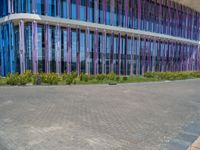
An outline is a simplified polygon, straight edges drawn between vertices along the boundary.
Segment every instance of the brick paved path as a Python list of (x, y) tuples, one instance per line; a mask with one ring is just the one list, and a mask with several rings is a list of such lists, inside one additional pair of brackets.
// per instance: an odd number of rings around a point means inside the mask
[(168, 149), (171, 150), (186, 150), (189, 146), (200, 134), (200, 80), (189, 80), (185, 81), (181, 81), (161, 83), (148, 83), (124, 84), (115, 86), (103, 85), (88, 85), (40, 87), (0, 87), (0, 150), (160, 150)]

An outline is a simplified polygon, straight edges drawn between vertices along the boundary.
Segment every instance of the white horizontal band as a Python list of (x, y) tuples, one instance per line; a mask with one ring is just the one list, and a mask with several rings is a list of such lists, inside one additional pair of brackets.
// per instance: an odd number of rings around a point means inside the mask
[(44, 24), (48, 23), (50, 25), (58, 25), (58, 24), (63, 27), (67, 27), (76, 28), (78, 25), (81, 29), (85, 29), (90, 28), (91, 31), (96, 31), (94, 30), (99, 29), (97, 30), (103, 32), (106, 30), (107, 33), (113, 33), (118, 34), (119, 32), (123, 35), (127, 34), (131, 36), (152, 37), (157, 39), (161, 39), (174, 42), (179, 42), (188, 44), (199, 45), (200, 43), (200, 41), (197, 41), (179, 37), (172, 36), (170, 35), (162, 34), (151, 32), (133, 29), (121, 27), (107, 25), (95, 23), (88, 22), (75, 20), (62, 18), (56, 17), (46, 16), (34, 14), (24, 13), (20, 13), (16, 14), (13, 14), (0, 18), (0, 24), (1, 24), (5, 23), (9, 21), (17, 22), (21, 20), (25, 20), (23, 21), (28, 22), (36, 21), (39, 23)]

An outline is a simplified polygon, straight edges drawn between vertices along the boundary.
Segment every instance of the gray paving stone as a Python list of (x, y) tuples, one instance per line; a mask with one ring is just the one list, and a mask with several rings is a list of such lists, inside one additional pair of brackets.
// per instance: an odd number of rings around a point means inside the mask
[(39, 86), (17, 87), (0, 87), (0, 150), (158, 150), (169, 149), (174, 147), (178, 150), (186, 147), (193, 142), (194, 138), (200, 134), (200, 79), (192, 80), (170, 82), (150, 83), (120, 84), (115, 86), (103, 85), (87, 85), (65, 86)]

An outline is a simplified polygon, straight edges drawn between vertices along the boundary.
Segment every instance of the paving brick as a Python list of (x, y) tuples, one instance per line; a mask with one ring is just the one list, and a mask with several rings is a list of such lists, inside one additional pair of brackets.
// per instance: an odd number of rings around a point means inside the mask
[(174, 148), (183, 148), (187, 149), (192, 142), (196, 135), (200, 135), (200, 125), (198, 121), (200, 117), (200, 80), (188, 80), (184, 81), (179, 81), (163, 83), (148, 83), (122, 84), (114, 86), (104, 85), (87, 85), (65, 86), (48, 86), (8, 87), (0, 87), (0, 150), (156, 150)]

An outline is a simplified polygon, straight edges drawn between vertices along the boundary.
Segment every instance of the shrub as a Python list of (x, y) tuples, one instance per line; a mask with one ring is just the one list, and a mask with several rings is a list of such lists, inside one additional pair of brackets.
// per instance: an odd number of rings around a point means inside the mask
[(70, 75), (67, 76), (69, 77), (66, 77), (65, 81), (67, 85), (71, 85), (73, 82), (73, 77)]
[(8, 75), (8, 77), (6, 79), (8, 85), (25, 85), (29, 82), (29, 78), (24, 74), (19, 75), (17, 72), (16, 74), (12, 74)]
[(127, 81), (128, 79), (128, 77), (127, 76), (123, 76), (123, 81)]
[(76, 72), (72, 72), (71, 74), (73, 79), (77, 78), (78, 77), (78, 73)]
[(120, 75), (116, 76), (116, 81), (120, 81), (120, 76), (118, 76)]
[(108, 79), (111, 80), (115, 80), (116, 78), (116, 74), (112, 72), (113, 73), (109, 73), (107, 76)]
[(30, 79), (32, 78), (30, 78), (25, 74), (21, 74), (23, 75), (19, 75), (17, 78), (18, 85), (25, 85), (30, 81), (32, 81)]
[(32, 74), (33, 76), (32, 71), (28, 70), (23, 74), (24, 76), (27, 80), (27, 82), (31, 82), (32, 80)]
[(8, 85), (18, 85), (18, 76), (20, 76), (16, 73), (17, 74), (9, 74), (6, 79)]
[(106, 79), (108, 77), (104, 74), (97, 74), (96, 77), (96, 79), (101, 81)]
[(82, 81), (88, 82), (89, 78), (89, 75), (82, 73), (81, 73), (79, 77), (81, 82)]
[(54, 73), (50, 73), (44, 74), (45, 73), (41, 74), (42, 80), (42, 82), (48, 84), (53, 85), (57, 85), (60, 80), (59, 76), (57, 75), (59, 74)]
[(200, 78), (200, 72), (184, 71), (181, 72), (181, 71), (177, 72), (159, 72), (149, 73), (145, 73), (144, 77), (151, 78), (153, 78), (161, 80), (182, 80), (192, 78)]

